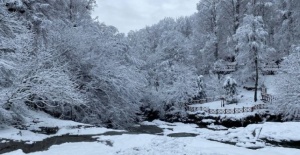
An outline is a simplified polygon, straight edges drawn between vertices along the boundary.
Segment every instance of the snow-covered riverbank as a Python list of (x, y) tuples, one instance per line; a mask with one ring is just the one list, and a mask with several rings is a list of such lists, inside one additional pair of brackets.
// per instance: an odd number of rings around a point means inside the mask
[[(119, 130), (115, 130), (97, 127), (70, 121), (63, 121), (45, 117), (41, 117), (40, 123), (31, 123), (27, 124), (27, 130), (21, 130), (9, 127), (3, 127), (0, 130), (1, 145), (10, 142), (7, 140), (21, 141), (32, 146), (39, 141), (47, 141), (47, 138), (54, 137), (58, 137), (64, 135), (90, 135), (95, 140), (86, 142), (76, 141), (78, 142), (66, 141), (63, 143), (58, 143), (54, 140), (51, 141), (49, 149), (36, 151), (28, 154), (37, 155), (64, 155), (68, 154), (79, 155), (96, 155), (103, 154), (107, 155), (122, 154), (126, 155), (143, 154), (148, 154), (179, 155), (183, 154), (190, 155), (242, 155), (264, 155), (268, 154), (277, 155), (300, 155), (300, 150), (291, 148), (275, 147), (265, 143), (263, 139), (278, 141), (300, 141), (299, 131), (300, 123), (293, 122), (256, 124), (250, 125), (245, 128), (240, 128), (217, 131), (202, 128), (198, 128), (196, 124), (169, 123), (157, 120), (150, 122), (143, 122), (142, 125), (147, 125), (156, 126), (162, 129), (162, 133), (150, 134), (147, 130), (143, 133), (130, 132)], [(30, 129), (37, 129), (42, 126), (52, 127), (57, 126), (59, 129), (57, 133), (49, 135), (31, 132)], [(7, 155), (20, 155), (25, 154), (22, 150), (17, 148), (15, 151), (4, 153)], [(261, 148), (255, 150), (245, 148)]]
[[(32, 155), (65, 155), (69, 154), (76, 155), (114, 155), (118, 154), (123, 155), (188, 155), (255, 155), (300, 155), (300, 150), (283, 148), (273, 147), (269, 147), (257, 150), (250, 150), (248, 149), (206, 140), (200, 137), (172, 138), (165, 136), (150, 135), (144, 134), (140, 135), (132, 135), (110, 136), (102, 136), (98, 138), (102, 140), (110, 141), (112, 145), (108, 145), (104, 143), (99, 142), (83, 143), (68, 143), (60, 145), (56, 145), (52, 146), (49, 150), (45, 151), (32, 153)], [(25, 154), (20, 150), (13, 152), (5, 154), (7, 155), (20, 155)]]

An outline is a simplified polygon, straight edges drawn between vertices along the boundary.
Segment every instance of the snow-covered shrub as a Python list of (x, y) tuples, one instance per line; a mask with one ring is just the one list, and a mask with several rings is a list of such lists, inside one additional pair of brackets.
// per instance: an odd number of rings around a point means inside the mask
[(235, 81), (236, 80), (230, 77), (226, 77), (226, 80), (224, 82), (223, 87), (225, 90), (225, 98), (226, 102), (230, 104), (232, 103), (236, 103), (238, 102), (237, 97), (237, 82)]
[(181, 122), (186, 120), (187, 118), (187, 114), (185, 110), (183, 108), (185, 107), (184, 103), (177, 103), (175, 106), (174, 104), (168, 105), (167, 111), (166, 109), (165, 115), (163, 119), (167, 121), (174, 122), (179, 122), (177, 121)]
[(10, 111), (11, 110), (2, 109), (2, 106), (0, 109), (0, 124), (13, 125), (19, 125), (23, 123), (24, 122), (23, 118), (20, 114)]
[(205, 99), (207, 97), (205, 89), (204, 77), (205, 76), (202, 75), (198, 76), (197, 80), (198, 90), (199, 88), (198, 92), (198, 96), (197, 97), (201, 99)]

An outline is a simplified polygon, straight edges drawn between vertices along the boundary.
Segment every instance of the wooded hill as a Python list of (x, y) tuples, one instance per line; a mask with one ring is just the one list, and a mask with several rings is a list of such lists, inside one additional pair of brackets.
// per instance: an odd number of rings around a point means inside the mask
[[(137, 31), (131, 31), (126, 35), (118, 32), (115, 27), (106, 25), (90, 17), (95, 4), (95, 0), (0, 0), (0, 122), (7, 124), (21, 124), (23, 119), (32, 110), (41, 110), (58, 118), (102, 125), (118, 128), (123, 128), (141, 120), (146, 113), (155, 111), (158, 117), (162, 119), (183, 119), (186, 115), (184, 108), (186, 102), (193, 97), (197, 96), (199, 90), (196, 82), (199, 75), (204, 75), (206, 84), (205, 91), (208, 96), (222, 95), (221, 77), (216, 76), (213, 72), (214, 66), (220, 62), (236, 62), (237, 70), (231, 74), (240, 85), (247, 82), (254, 82), (262, 73), (260, 68), (267, 63), (276, 62), (280, 64), (284, 74), (278, 73), (278, 80), (281, 80), (278, 89), (281, 98), (279, 111), (286, 114), (287, 118), (291, 119), (299, 113), (298, 92), (300, 69), (299, 65), (300, 39), (300, 0), (201, 0), (197, 5), (197, 13), (190, 16), (176, 19), (166, 18), (156, 24)], [(259, 86), (263, 81), (256, 81)]]

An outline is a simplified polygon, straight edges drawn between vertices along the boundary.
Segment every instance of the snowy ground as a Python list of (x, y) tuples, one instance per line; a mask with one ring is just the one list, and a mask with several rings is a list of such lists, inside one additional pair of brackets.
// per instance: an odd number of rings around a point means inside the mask
[[(54, 145), (49, 148), (49, 150), (31, 153), (33, 155), (64, 155), (68, 154), (79, 155), (118, 155), (116, 154), (125, 155), (157, 155), (161, 154), (166, 155), (180, 155), (184, 154), (189, 155), (263, 155), (269, 154), (276, 155), (300, 155), (300, 150), (287, 148), (274, 147), (268, 146), (260, 140), (261, 138), (274, 139), (278, 141), (283, 140), (300, 140), (300, 123), (293, 123), (289, 122), (285, 123), (270, 123), (249, 125), (245, 128), (230, 129), (222, 131), (215, 131), (207, 129), (199, 128), (194, 124), (172, 123), (168, 123), (158, 120), (141, 123), (144, 125), (154, 125), (163, 129), (163, 133), (161, 135), (139, 134), (128, 134), (109, 136), (104, 135), (96, 136), (99, 140), (95, 142), (66, 143), (59, 145)], [(68, 133), (77, 135), (94, 134), (99, 134), (108, 131), (121, 131), (95, 127), (75, 129), (71, 126), (86, 125), (69, 121), (53, 120), (48, 118), (43, 120), (49, 125), (55, 125), (61, 128), (59, 132), (54, 135), (60, 135)], [(41, 140), (50, 136), (29, 132), (31, 131), (23, 131), (22, 136), (17, 134), (19, 129), (3, 128), (0, 131), (0, 139), (5, 138), (19, 140), (30, 140), (31, 142)], [(186, 137), (174, 138), (167, 136), (170, 134), (175, 134), (178, 133), (193, 133), (199, 136), (194, 137)], [(20, 155), (24, 154), (21, 149), (13, 152), (6, 153), (6, 155)], [(227, 142), (233, 142), (237, 145), (232, 145), (206, 140), (208, 139)], [(254, 150), (243, 148), (252, 146), (259, 146), (263, 149)], [(111, 144), (103, 143), (103, 141), (109, 142)], [(32, 127), (36, 127), (40, 125), (32, 125)]]
[[(251, 107), (254, 105), (259, 104), (264, 104), (263, 102), (259, 100), (260, 101), (254, 102), (254, 92), (252, 91), (248, 91), (240, 88), (238, 98), (238, 103), (236, 104), (225, 104), (225, 107), (221, 107), (221, 101), (207, 102), (209, 103), (199, 104), (194, 104), (189, 106), (192, 107), (208, 107), (210, 109), (232, 109), (236, 108)], [(261, 97), (260, 94), (260, 90), (258, 93), (258, 99), (262, 98)]]

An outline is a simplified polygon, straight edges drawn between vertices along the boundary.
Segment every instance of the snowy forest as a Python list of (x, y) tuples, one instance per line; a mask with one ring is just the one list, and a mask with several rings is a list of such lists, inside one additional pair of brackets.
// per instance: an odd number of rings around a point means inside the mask
[(175, 18), (167, 17), (152, 25), (122, 34), (116, 27), (107, 24), (97, 17), (93, 17), (93, 12), (98, 6), (102, 5), (101, 1), (91, 0), (0, 0), (0, 154), (18, 155), (31, 153), (45, 155), (87, 154), (130, 155), (148, 154), (179, 155), (267, 155), (300, 155), (300, 149), (300, 29), (300, 0), (199, 0), (192, 15)]
[[(187, 113), (185, 109), (186, 103), (196, 98), (220, 96), (224, 94), (223, 82), (227, 75), (214, 72), (215, 68), (220, 64), (235, 63), (237, 69), (229, 74), (237, 86), (242, 87), (250, 83), (258, 90), (265, 81), (262, 69), (266, 64), (274, 63), (280, 66), (279, 71), (274, 74), (276, 85), (274, 96), (278, 98), (269, 108), (275, 112), (283, 115), (283, 120), (293, 120), (300, 115), (299, 93), (300, 61), (300, 0), (202, 0), (194, 7), (198, 11), (191, 16), (176, 18), (166, 18), (155, 24), (136, 31), (131, 31), (127, 34), (119, 33), (118, 29), (91, 17), (91, 12), (96, 4), (95, 0), (0, 0), (0, 123), (9, 125), (22, 124), (25, 118), (33, 111), (42, 111), (56, 118), (115, 128), (125, 128), (150, 117), (168, 121), (187, 119)], [(255, 91), (252, 95), (254, 101), (260, 100)], [(200, 76), (202, 81), (196, 84)]]

